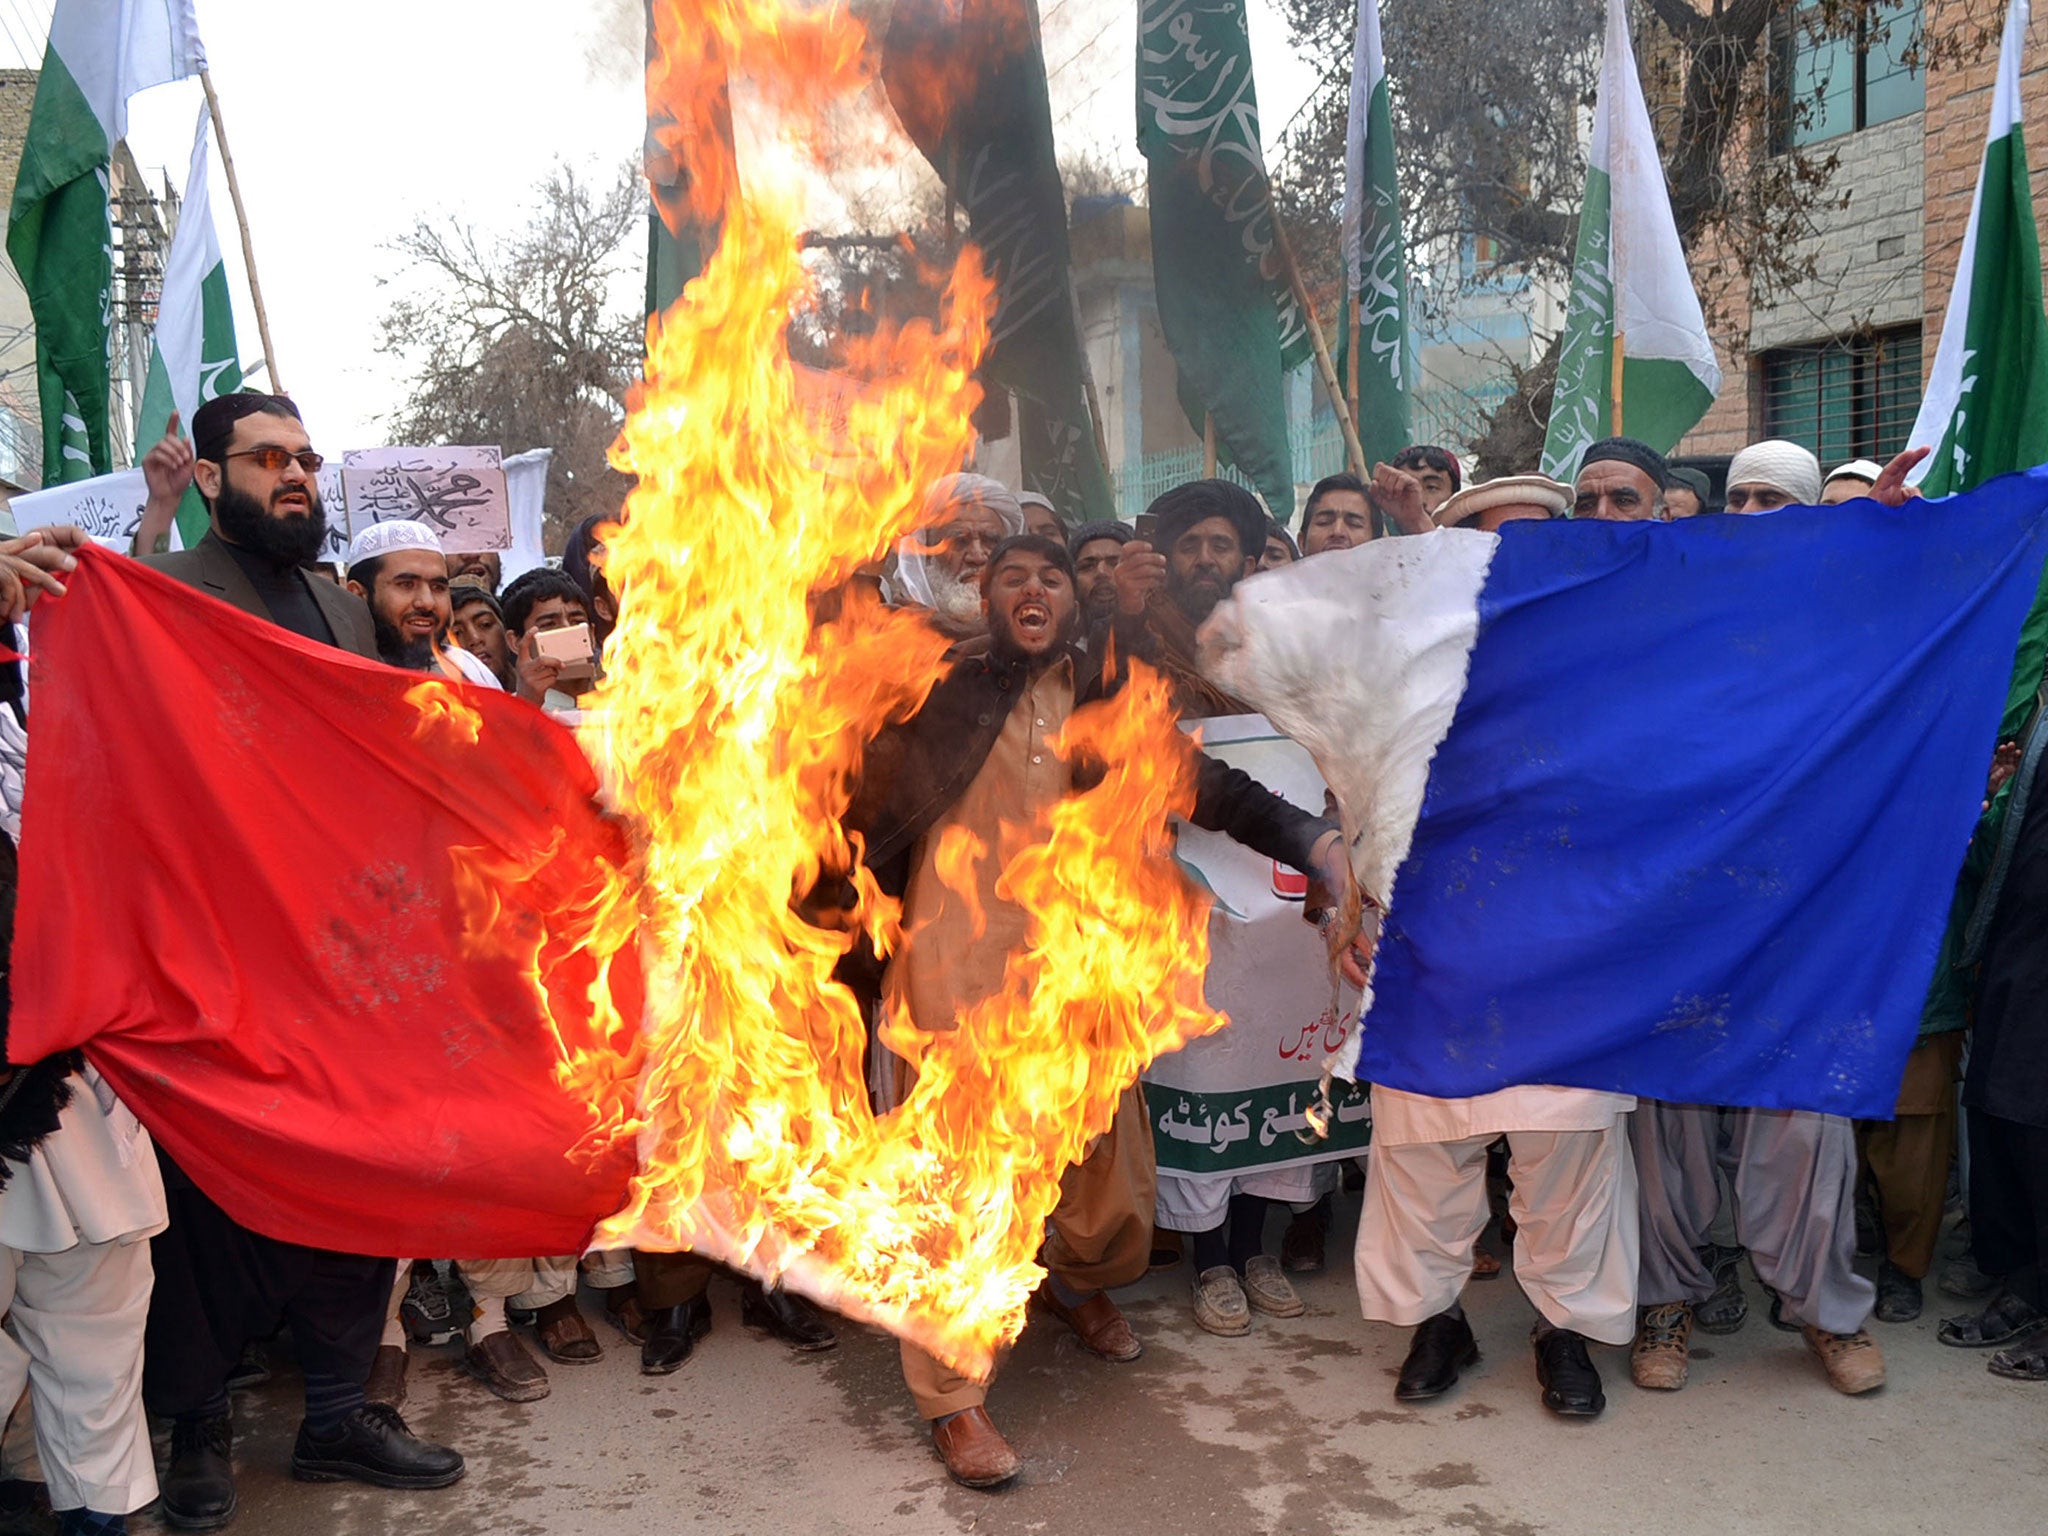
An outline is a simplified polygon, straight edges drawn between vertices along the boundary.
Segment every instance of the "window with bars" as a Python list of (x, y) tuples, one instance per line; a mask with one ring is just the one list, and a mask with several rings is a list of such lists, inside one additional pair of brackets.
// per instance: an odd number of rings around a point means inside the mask
[(1787, 438), (1813, 449), (1826, 469), (1858, 456), (1883, 461), (1904, 449), (1921, 399), (1921, 332), (1915, 326), (1769, 351), (1761, 356), (1765, 436)]
[(1778, 153), (1900, 118), (1923, 109), (1926, 85), (1919, 63), (1923, 24), (1923, 0), (1873, 0), (1859, 9), (1852, 29), (1843, 33), (1828, 32), (1821, 4), (1804, 4), (1777, 25), (1774, 50), (1774, 148)]

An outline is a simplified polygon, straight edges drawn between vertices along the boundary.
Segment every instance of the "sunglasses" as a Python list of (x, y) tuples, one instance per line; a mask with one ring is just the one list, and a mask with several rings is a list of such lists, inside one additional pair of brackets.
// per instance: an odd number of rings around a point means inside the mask
[(268, 473), (280, 473), (294, 460), (307, 475), (317, 475), (325, 463), (324, 456), (311, 450), (292, 452), (279, 447), (270, 446), (226, 454), (225, 459), (247, 458), (254, 461), (260, 469)]

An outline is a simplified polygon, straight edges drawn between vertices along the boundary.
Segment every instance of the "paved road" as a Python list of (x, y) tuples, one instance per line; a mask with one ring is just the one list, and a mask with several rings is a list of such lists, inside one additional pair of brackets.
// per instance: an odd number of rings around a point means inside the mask
[(1980, 1355), (1938, 1346), (1933, 1315), (1956, 1306), (1935, 1294), (1920, 1324), (1880, 1328), (1891, 1385), (1860, 1401), (1835, 1395), (1797, 1337), (1770, 1329), (1758, 1307), (1740, 1335), (1704, 1341), (1688, 1389), (1666, 1397), (1633, 1389), (1621, 1350), (1597, 1351), (1611, 1403), (1598, 1422), (1559, 1423), (1539, 1408), (1527, 1333), (1533, 1313), (1510, 1277), (1471, 1286), (1467, 1301), (1486, 1359), (1453, 1395), (1416, 1409), (1391, 1399), (1406, 1335), (1359, 1321), (1347, 1261), (1305, 1283), (1306, 1317), (1257, 1321), (1250, 1337), (1218, 1340), (1195, 1330), (1185, 1303), (1186, 1270), (1157, 1273), (1121, 1298), (1148, 1347), (1142, 1360), (1120, 1368), (1093, 1360), (1054, 1324), (1036, 1320), (1005, 1366), (990, 1409), (1030, 1464), (1021, 1483), (998, 1495), (968, 1493), (947, 1480), (903, 1393), (893, 1341), (852, 1327), (835, 1353), (801, 1358), (738, 1326), (736, 1293), (715, 1286), (716, 1329), (678, 1375), (645, 1381), (622, 1343), (591, 1367), (553, 1367), (554, 1395), (536, 1405), (504, 1405), (460, 1373), (453, 1349), (415, 1352), (410, 1420), (468, 1455), (467, 1480), (440, 1494), (403, 1494), (293, 1483), (283, 1470), (297, 1416), (290, 1376), (238, 1400), (244, 1505), (238, 1535), (615, 1536), (622, 1531), (1015, 1536), (1207, 1536), (1461, 1533), (1465, 1536), (1686, 1536), (2001, 1532), (2024, 1536), (2048, 1530), (2048, 1390), (1991, 1378)]

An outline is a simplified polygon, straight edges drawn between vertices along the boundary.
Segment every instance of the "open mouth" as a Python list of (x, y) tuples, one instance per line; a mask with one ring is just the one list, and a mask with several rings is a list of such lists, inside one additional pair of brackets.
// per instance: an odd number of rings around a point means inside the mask
[(273, 498), (273, 505), (281, 510), (302, 513), (310, 513), (312, 504), (309, 496), (300, 492), (284, 492)]
[(1026, 602), (1019, 605), (1013, 615), (1013, 624), (1020, 636), (1031, 637), (1041, 637), (1050, 633), (1052, 618), (1049, 610), (1045, 605), (1034, 602)]
[(430, 636), (434, 633), (436, 628), (435, 621), (430, 617), (406, 619), (403, 627), (410, 634)]

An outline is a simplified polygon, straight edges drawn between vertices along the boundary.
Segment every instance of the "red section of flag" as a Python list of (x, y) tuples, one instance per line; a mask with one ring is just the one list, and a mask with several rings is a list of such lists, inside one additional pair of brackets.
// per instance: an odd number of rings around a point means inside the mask
[[(120, 557), (85, 549), (67, 596), (35, 610), (31, 718), (10, 1053), (19, 1062), (79, 1045), (194, 1181), (241, 1223), (282, 1240), (367, 1254), (513, 1257), (579, 1251), (596, 1221), (620, 1207), (632, 1171), (631, 1086), (638, 1072), (636, 1030), (592, 1022), (597, 952), (575, 938), (628, 856), (623, 834), (597, 808), (595, 775), (568, 732), (510, 696), (402, 673), (293, 636)], [(557, 1088), (554, 1071), (566, 1051), (616, 1064), (607, 1116)], [(638, 1022), (638, 983), (629, 942), (608, 981), (622, 1020)], [(538, 973), (556, 1009), (550, 1020), (529, 977)]]

